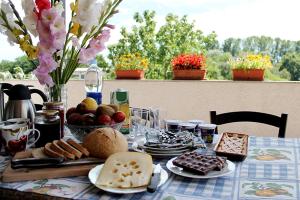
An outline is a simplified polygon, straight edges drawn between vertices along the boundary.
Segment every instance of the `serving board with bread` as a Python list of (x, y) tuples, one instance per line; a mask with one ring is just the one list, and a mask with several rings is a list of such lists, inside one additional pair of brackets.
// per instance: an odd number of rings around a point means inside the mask
[[(9, 182), (31, 180), (35, 180), (47, 178), (53, 178), (88, 175), (89, 170), (95, 166), (95, 163), (102, 163), (111, 155), (117, 152), (124, 152), (128, 151), (128, 146), (126, 138), (117, 130), (110, 128), (101, 128), (93, 131), (88, 135), (85, 138), (82, 145), (71, 139), (66, 140), (55, 140), (51, 143), (47, 143), (44, 147), (29, 150), (17, 153), (12, 160), (10, 165), (6, 168), (3, 174), (3, 182)], [(49, 164), (45, 162), (50, 161), (49, 168), (44, 168)], [(22, 169), (15, 169), (20, 167), (21, 164)]]

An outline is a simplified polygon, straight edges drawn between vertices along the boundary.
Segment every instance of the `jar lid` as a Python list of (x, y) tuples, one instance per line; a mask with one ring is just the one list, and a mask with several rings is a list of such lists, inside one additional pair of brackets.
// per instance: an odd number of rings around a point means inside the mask
[(62, 106), (63, 104), (63, 102), (44, 102), (43, 105), (46, 106)]
[(198, 125), (200, 124), (204, 124), (204, 121), (202, 120), (190, 120), (187, 122)]
[(165, 123), (169, 125), (178, 125), (183, 122), (180, 120), (165, 120)]
[(207, 130), (214, 129), (215, 129), (217, 125), (215, 124), (199, 124), (198, 127), (204, 129), (209, 129)]
[(40, 110), (42, 111), (37, 111), (36, 114), (40, 116), (51, 117), (53, 117), (59, 114), (59, 111), (55, 110)]
[(190, 128), (195, 128), (196, 126), (196, 124), (190, 123), (181, 123), (179, 124), (181, 127)]

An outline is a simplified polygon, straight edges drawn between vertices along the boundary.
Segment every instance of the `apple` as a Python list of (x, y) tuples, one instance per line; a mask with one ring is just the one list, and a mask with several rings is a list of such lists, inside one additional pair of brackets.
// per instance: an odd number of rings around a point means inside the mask
[(69, 116), (73, 113), (76, 113), (77, 111), (75, 107), (72, 107), (68, 109), (66, 113), (66, 117), (68, 120)]
[(78, 104), (76, 108), (76, 110), (78, 113), (83, 114), (87, 113), (87, 108), (86, 104), (82, 102), (83, 103)]
[(112, 118), (113, 118), (113, 119), (116, 123), (120, 123), (124, 121), (126, 117), (125, 113), (121, 111), (119, 111), (115, 113)]
[(110, 125), (112, 121), (111, 117), (108, 115), (101, 115), (99, 116), (98, 116), (96, 120), (96, 124), (103, 125)]
[(67, 120), (68, 125), (69, 124), (76, 125), (81, 125), (82, 121), (83, 121), (83, 117), (78, 113), (72, 113)]

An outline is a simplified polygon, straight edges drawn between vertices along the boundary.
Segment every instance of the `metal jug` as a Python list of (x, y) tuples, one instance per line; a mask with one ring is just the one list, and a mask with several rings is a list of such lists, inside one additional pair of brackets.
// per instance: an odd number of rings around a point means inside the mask
[(5, 94), (7, 94), (9, 98), (4, 110), (4, 113), (3, 120), (5, 120), (13, 118), (26, 118), (30, 119), (31, 122), (34, 122), (34, 119), (36, 110), (35, 106), (31, 100), (31, 94), (35, 93), (39, 95), (43, 100), (45, 103), (47, 100), (47, 96), (41, 91), (37, 89), (29, 89), (28, 86), (27, 86), (19, 84), (13, 86), (8, 90), (3, 90)]
[(4, 109), (4, 95), (3, 90), (7, 90), (11, 88), (12, 86), (11, 84), (7, 83), (0, 83), (0, 121), (3, 121)]

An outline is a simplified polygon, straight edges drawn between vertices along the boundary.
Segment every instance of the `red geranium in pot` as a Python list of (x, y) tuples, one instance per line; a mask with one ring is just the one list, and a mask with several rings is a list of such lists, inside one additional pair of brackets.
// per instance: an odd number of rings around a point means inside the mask
[(172, 62), (173, 74), (173, 79), (178, 80), (201, 80), (205, 79), (206, 71), (205, 67), (206, 63), (206, 59), (203, 54), (182, 54), (178, 56), (174, 58), (173, 58)]

